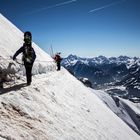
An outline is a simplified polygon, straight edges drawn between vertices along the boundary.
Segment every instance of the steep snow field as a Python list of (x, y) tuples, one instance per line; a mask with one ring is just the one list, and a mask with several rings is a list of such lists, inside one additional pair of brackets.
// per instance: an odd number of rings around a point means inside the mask
[(64, 69), (59, 72), (54, 71), (47, 74), (43, 74), (34, 76), (32, 85), (28, 87), (24, 86), (22, 80), (19, 80), (18, 83), (9, 89), (8, 87), (4, 90), (0, 97), (0, 135), (2, 138), (17, 139), (17, 140), (24, 139), (32, 139), (67, 140), (73, 140), (71, 139), (80, 140), (92, 140), (90, 139), (99, 140), (125, 140), (123, 139), (132, 140), (138, 140), (139, 136), (131, 129), (110, 110), (104, 105), (100, 99), (77, 80)]
[[(10, 57), (14, 55), (14, 54), (23, 44), (23, 33), (9, 21), (1, 14), (0, 15), (0, 59), (0, 67), (1, 65), (4, 66), (6, 68), (8, 64), (8, 62), (11, 62), (11, 58)], [(34, 64), (33, 73), (34, 74), (36, 74), (44, 72), (44, 73), (49, 70), (51, 70), (50, 71), (55, 69), (54, 67), (54, 63), (51, 57), (34, 43), (32, 45), (35, 50), (37, 56), (36, 61)], [(20, 54), (17, 58), (20, 63), (21, 61), (21, 56)]]
[[(23, 67), (21, 67), (18, 75), (21, 79), (16, 79), (15, 83), (11, 85), (4, 84), (4, 89), (0, 91), (0, 139), (15, 140), (126, 140), (139, 140), (140, 138), (137, 134), (116, 115), (109, 109), (107, 108), (101, 100), (79, 81), (65, 70), (63, 67), (61, 71), (55, 71), (55, 64), (49, 55), (47, 54), (36, 45), (34, 43), (34, 47), (37, 54), (37, 59), (33, 69), (33, 73), (34, 73), (32, 85), (28, 86), (25, 85), (26, 80), (22, 73)], [(7, 20), (4, 16), (0, 15), (0, 52), (4, 52), (0, 54), (1, 63), (0, 66), (5, 68), (11, 60), (9, 60), (10, 56), (22, 45), (23, 41), (23, 33), (17, 29), (14, 25)], [(19, 69), (18, 63), (14, 68), (15, 70)], [(44, 60), (49, 61), (44, 63)]]
[[(91, 89), (91, 91), (99, 97), (103, 102), (108, 107), (118, 116), (125, 122), (134, 130), (139, 134), (140, 134), (139, 127), (140, 129), (139, 124), (139, 122), (137, 117), (140, 113), (139, 111), (140, 105), (139, 103), (135, 103), (135, 104), (130, 101), (117, 97), (118, 96), (114, 97), (112, 95), (112, 97), (108, 95), (109, 94), (105, 92), (100, 90), (95, 90)], [(127, 101), (127, 106), (129, 106), (129, 110), (128, 107), (126, 107), (126, 103)], [(132, 111), (130, 115), (130, 108)], [(136, 120), (138, 121), (135, 121)]]

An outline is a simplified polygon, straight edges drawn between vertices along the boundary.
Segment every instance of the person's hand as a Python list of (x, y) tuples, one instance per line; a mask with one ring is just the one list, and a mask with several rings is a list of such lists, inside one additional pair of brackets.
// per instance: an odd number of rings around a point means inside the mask
[(16, 61), (16, 59), (17, 58), (13, 57), (13, 60)]
[(13, 58), (14, 62), (16, 59), (14, 56)]

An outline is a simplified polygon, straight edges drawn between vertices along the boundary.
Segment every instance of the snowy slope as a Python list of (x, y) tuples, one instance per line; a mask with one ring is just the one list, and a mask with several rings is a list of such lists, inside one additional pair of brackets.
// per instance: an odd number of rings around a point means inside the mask
[[(23, 33), (17, 28), (1, 14), (0, 15), (0, 46), (1, 46), (0, 48), (1, 56), (5, 58), (6, 57), (8, 57), (12, 55), (13, 57), (13, 52), (14, 52), (22, 46), (23, 42)], [(33, 42), (33, 47), (34, 47), (37, 54), (37, 60), (42, 60), (42, 61), (46, 60), (50, 61), (52, 60), (50, 56), (41, 49), (34, 43)]]
[(134, 103), (128, 100), (127, 100), (120, 98), (119, 99), (123, 105), (124, 105), (127, 110), (127, 111), (137, 126), (140, 131), (140, 103)]
[[(11, 61), (10, 56), (13, 56), (16, 51), (23, 45), (23, 33), (9, 21), (1, 14), (0, 15), (0, 52), (1, 62), (2, 60), (7, 61)], [(54, 69), (54, 63), (51, 57), (45, 52), (41, 49), (34, 43), (32, 45), (35, 50), (37, 56), (36, 61), (33, 68), (33, 74), (41, 73), (46, 71)], [(20, 54), (17, 58), (19, 59), (19, 63), (21, 60), (21, 56)], [(34, 36), (33, 34), (32, 36)]]
[[(140, 136), (138, 135), (129, 127), (117, 116), (109, 109), (107, 108), (101, 100), (79, 81), (65, 70), (63, 67), (59, 72), (52, 69), (47, 69), (47, 67), (53, 67), (54, 63), (52, 62), (49, 66), (40, 61), (46, 59), (49, 61), (53, 61), (50, 57), (37, 46), (35, 45), (34, 47), (37, 53), (37, 60), (34, 69), (36, 75), (33, 76), (33, 81), (31, 86), (26, 87), (25, 82), (25, 77), (22, 77), (16, 81), (16, 84), (12, 86), (6, 85), (4, 89), (0, 91), (0, 139), (15, 140), (92, 140), (125, 140), (123, 139), (132, 140), (139, 140)], [(8, 63), (7, 58), (14, 53), (17, 48), (22, 44), (22, 33), (13, 25), (6, 19), (0, 14), (0, 28), (1, 26), (0, 35), (5, 33), (6, 37), (6, 41), (0, 37), (0, 51), (4, 51), (1, 57), (3, 63)], [(10, 39), (13, 35), (14, 38)], [(40, 69), (40, 72), (37, 70)]]
[(4, 90), (2, 95), (0, 97), (0, 112), (1, 116), (0, 123), (0, 136), (4, 138), (15, 139), (19, 140), (22, 139), (33, 139), (66, 140), (73, 140), (71, 139), (80, 140), (118, 140), (125, 140), (123, 139), (132, 140), (138, 140), (139, 136), (131, 129), (110, 110), (103, 104), (101, 100), (83, 85), (72, 76), (64, 69), (59, 72), (51, 72), (47, 74), (38, 75), (34, 76), (33, 83), (30, 87), (24, 87), (19, 80), (19, 85), (16, 85), (9, 90), (8, 88)]
[[(133, 108), (135, 107), (134, 104), (135, 103), (129, 102), (131, 101), (125, 100), (124, 99), (117, 97), (119, 96), (114, 97), (116, 96), (113, 97), (109, 96), (109, 94), (103, 91), (99, 90), (97, 91), (92, 89), (90, 90), (94, 92), (93, 93), (97, 95), (105, 104), (108, 107), (118, 116), (125, 122), (134, 130), (139, 134), (140, 134), (139, 124), (140, 122), (138, 121), (134, 121), (137, 119), (137, 115), (135, 114), (140, 114), (140, 113), (134, 113), (136, 112), (131, 113), (132, 114), (136, 117), (130, 117), (133, 116), (131, 115), (130, 114), (129, 116), (130, 112), (128, 109), (128, 106), (127, 108), (125, 104), (124, 106), (124, 101), (126, 102), (128, 101), (130, 105), (129, 105), (132, 110), (134, 110)], [(138, 102), (136, 105), (140, 107), (140, 105)], [(139, 108), (137, 108), (138, 111), (137, 112), (139, 111)], [(133, 106), (131, 105), (132, 104), (133, 104)]]

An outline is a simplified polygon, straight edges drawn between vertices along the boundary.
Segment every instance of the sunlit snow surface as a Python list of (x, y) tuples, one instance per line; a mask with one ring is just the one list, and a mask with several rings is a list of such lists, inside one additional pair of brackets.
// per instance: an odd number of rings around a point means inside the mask
[[(55, 64), (49, 55), (42, 51), (38, 46), (34, 45), (35, 50), (37, 54), (37, 59), (34, 65), (33, 72), (33, 81), (30, 86), (26, 86), (25, 82), (26, 82), (25, 76), (21, 73), (24, 68), (15, 63), (14, 69), (16, 70), (20, 69), (19, 73), (20, 79), (16, 79), (15, 83), (9, 84), (5, 84), (3, 89), (0, 94), (0, 139), (17, 140), (126, 140), (139, 140), (140, 137), (104, 104), (97, 96), (63, 68), (61, 71), (55, 71)], [(9, 59), (19, 47), (23, 42), (23, 33), (20, 31), (6, 19), (0, 14), (0, 46), (1, 58), (2, 62), (1, 66), (6, 68), (10, 60)], [(49, 62), (43, 62), (44, 60)]]

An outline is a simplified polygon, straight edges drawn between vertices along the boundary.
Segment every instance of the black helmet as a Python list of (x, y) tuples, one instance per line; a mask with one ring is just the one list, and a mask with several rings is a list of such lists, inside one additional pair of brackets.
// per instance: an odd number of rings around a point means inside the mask
[(32, 39), (32, 35), (31, 32), (27, 31), (24, 33), (24, 40), (26, 44), (31, 44)]
[(30, 31), (26, 31), (24, 34), (24, 38), (26, 36), (28, 36), (32, 37), (32, 35)]

